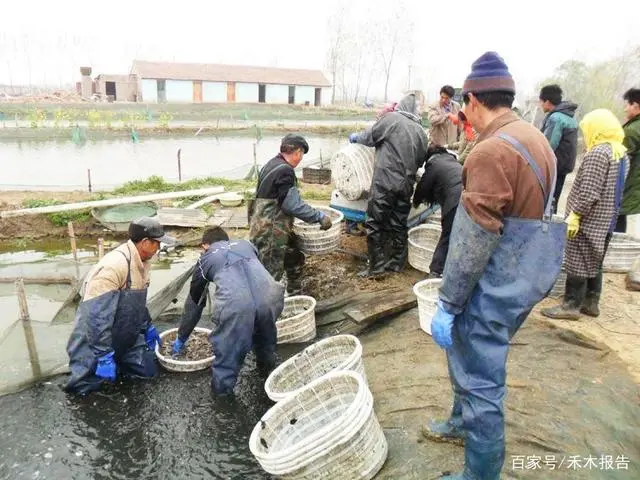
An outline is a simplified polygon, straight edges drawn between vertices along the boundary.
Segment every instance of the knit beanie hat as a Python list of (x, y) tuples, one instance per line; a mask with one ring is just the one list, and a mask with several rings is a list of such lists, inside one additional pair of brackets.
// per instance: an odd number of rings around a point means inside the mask
[(469, 93), (481, 93), (498, 91), (507, 92), (515, 94), (515, 83), (503, 59), (495, 52), (486, 52), (475, 61), (472, 65), (472, 70), (465, 80), (462, 93), (463, 95)]

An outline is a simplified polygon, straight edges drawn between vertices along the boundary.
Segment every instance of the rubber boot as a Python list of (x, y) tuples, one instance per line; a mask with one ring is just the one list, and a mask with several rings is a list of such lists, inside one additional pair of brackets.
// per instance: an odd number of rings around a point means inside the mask
[(562, 304), (555, 307), (545, 308), (541, 310), (541, 314), (549, 318), (555, 319), (576, 320), (580, 319), (580, 309), (586, 296), (586, 279), (581, 278), (568, 275), (566, 280), (564, 300)]
[(456, 445), (463, 446), (465, 438), (465, 433), (461, 426), (462, 425), (456, 425), (452, 419), (442, 420), (435, 419), (430, 421), (421, 427), (421, 433), (424, 438), (437, 442), (447, 443), (451, 443)]
[(442, 476), (441, 479), (456, 480), (499, 480), (502, 468), (505, 458), (505, 450), (504, 441), (492, 442), (475, 442), (467, 438), (465, 445), (465, 466), (463, 471), (454, 474)]
[(600, 314), (599, 306), (600, 294), (595, 292), (587, 292), (585, 299), (580, 309), (580, 312), (586, 315), (593, 317), (598, 317)]
[(357, 273), (357, 276), (361, 278), (368, 278), (380, 276), (385, 273), (384, 246), (378, 240), (379, 234), (371, 234), (367, 237), (368, 257), (368, 264), (367, 268)]
[(402, 242), (401, 239), (397, 240), (394, 239), (391, 252), (391, 258), (386, 262), (384, 266), (385, 270), (392, 272), (400, 272), (404, 270), (408, 256), (408, 246), (407, 242)]
[(434, 441), (452, 443), (460, 446), (464, 445), (465, 433), (463, 429), (462, 406), (456, 395), (454, 397), (454, 402), (451, 414), (449, 418), (445, 420), (431, 420), (426, 424), (421, 427), (421, 433), (424, 438)]
[(596, 277), (587, 280), (587, 290), (585, 298), (580, 309), (580, 312), (591, 317), (597, 317), (600, 315), (599, 302), (602, 290), (603, 275), (601, 269)]

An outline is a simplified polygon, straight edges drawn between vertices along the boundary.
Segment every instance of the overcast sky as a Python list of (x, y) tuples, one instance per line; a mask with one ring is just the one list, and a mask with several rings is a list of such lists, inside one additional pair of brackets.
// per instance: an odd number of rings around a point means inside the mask
[[(37, 0), (6, 1), (0, 6), (0, 83), (27, 84), (66, 84), (77, 80), (79, 65), (92, 65), (94, 73), (128, 73), (132, 59), (221, 63), (323, 69), (329, 42), (328, 20), (345, 2), (329, 0), (319, 2), (303, 0), (166, 1), (116, 0), (103, 1)], [(551, 0), (521, 1), (477, 1), (459, 0), (434, 2), (406, 0), (405, 4), (415, 23), (412, 86), (422, 88), (434, 99), (441, 84), (461, 85), (474, 59), (487, 50), (495, 50), (505, 58), (520, 90), (530, 90), (565, 60), (573, 58), (592, 62), (620, 54), (631, 46), (640, 45), (639, 0), (612, 0), (597, 2)], [(374, 25), (375, 19), (388, 15), (402, 0), (353, 0), (345, 19)], [(391, 97), (399, 95), (408, 78), (408, 59), (400, 58), (394, 68)], [(383, 85), (379, 80), (371, 89), (381, 93)]]

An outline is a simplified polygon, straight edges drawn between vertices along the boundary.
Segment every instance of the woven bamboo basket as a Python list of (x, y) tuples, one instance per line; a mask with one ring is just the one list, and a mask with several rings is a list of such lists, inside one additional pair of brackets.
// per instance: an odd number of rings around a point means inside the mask
[(316, 302), (315, 298), (308, 296), (300, 295), (285, 298), (284, 308), (280, 318), (276, 321), (277, 333), (277, 343), (298, 343), (313, 340), (316, 336), (315, 308)]
[(357, 144), (349, 144), (338, 151), (333, 157), (331, 161), (331, 176), (332, 182), (337, 190), (348, 200), (353, 201), (368, 197), (372, 180), (375, 149)]
[(415, 284), (413, 290), (418, 302), (418, 310), (420, 326), (422, 330), (431, 335), (431, 322), (436, 310), (439, 297), (439, 290), (442, 280), (440, 279), (426, 279)]
[(294, 220), (293, 231), (298, 238), (298, 245), (301, 251), (306, 254), (316, 255), (329, 253), (337, 249), (340, 243), (340, 239), (343, 229), (343, 223), (344, 215), (339, 211), (329, 207), (320, 207), (317, 209), (330, 216), (332, 223), (332, 227), (325, 231), (321, 230), (319, 224), (310, 224), (298, 219)]
[(630, 271), (634, 261), (640, 256), (640, 238), (635, 237), (627, 234), (619, 233), (614, 233), (610, 242), (603, 264), (603, 269), (605, 272), (620, 273), (626, 273)]
[(373, 478), (382, 467), (387, 458), (388, 448), (386, 438), (373, 410), (373, 398), (362, 376), (352, 371), (339, 371), (328, 373), (275, 405), (267, 412), (253, 429), (249, 442), (250, 449), (265, 471), (282, 479), (297, 480), (336, 479), (344, 480)]
[(357, 337), (350, 335), (336, 335), (311, 345), (301, 352), (292, 357), (275, 369), (269, 376), (265, 384), (265, 390), (270, 399), (277, 402), (293, 394), (314, 380), (332, 371), (345, 370), (351, 370), (357, 372), (366, 380), (366, 375), (362, 359), (362, 346)]
[[(159, 345), (156, 345), (155, 352), (158, 361), (166, 370), (174, 372), (190, 372), (202, 370), (209, 368), (212, 364), (214, 359), (214, 355), (203, 359), (191, 361), (187, 360), (182, 360), (175, 358), (164, 356), (160, 351)], [(159, 335), (163, 342), (167, 335), (177, 332), (178, 328), (173, 328), (163, 331)], [(210, 335), (212, 330), (195, 326), (194, 331)]]
[(423, 224), (409, 230), (408, 235), (408, 260), (410, 265), (414, 268), (423, 272), (429, 272), (429, 267), (441, 233), (441, 227), (430, 224)]

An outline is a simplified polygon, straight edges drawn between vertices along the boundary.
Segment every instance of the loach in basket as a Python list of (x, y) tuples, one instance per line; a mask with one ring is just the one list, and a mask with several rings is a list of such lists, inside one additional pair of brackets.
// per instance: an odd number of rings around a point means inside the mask
[(630, 271), (634, 261), (640, 254), (640, 238), (629, 235), (615, 232), (612, 237), (606, 254), (603, 263), (603, 271), (613, 273), (626, 273)]
[(265, 390), (270, 399), (277, 402), (293, 394), (314, 380), (323, 376), (332, 371), (341, 370), (350, 370), (360, 374), (366, 380), (366, 376), (362, 359), (362, 346), (357, 337), (350, 335), (336, 335), (311, 345), (279, 366), (270, 374), (265, 383)]
[(250, 450), (265, 471), (280, 478), (290, 480), (343, 479), (372, 479), (383, 466), (388, 454), (388, 444), (373, 409), (373, 397), (363, 378), (357, 373), (350, 371), (338, 371), (326, 374), (280, 402), (268, 410), (252, 431), (249, 442)]
[[(178, 358), (174, 358), (163, 355), (160, 351), (160, 346), (157, 344), (155, 348), (155, 353), (159, 362), (166, 370), (174, 372), (190, 372), (203, 370), (213, 365), (214, 355), (200, 360), (181, 360)], [(164, 331), (159, 334), (161, 340), (164, 341), (167, 336), (178, 331), (178, 328), (173, 328)], [(206, 333), (204, 334), (208, 335), (212, 334), (210, 329), (195, 327), (194, 332)]]
[(429, 268), (433, 255), (441, 234), (441, 227), (433, 224), (423, 224), (410, 229), (408, 233), (408, 261), (411, 266), (416, 269), (423, 272), (429, 272)]
[(421, 328), (431, 336), (431, 324), (434, 313), (435, 314), (439, 297), (439, 290), (442, 280), (440, 279), (427, 279), (414, 284), (413, 291), (417, 298), (419, 318)]
[(313, 340), (316, 336), (315, 308), (316, 304), (316, 300), (309, 296), (299, 295), (285, 298), (284, 307), (283, 311), (280, 317), (276, 322), (277, 334), (277, 343), (299, 343)]
[(331, 219), (333, 224), (329, 229), (325, 231), (321, 230), (319, 224), (310, 224), (298, 219), (294, 220), (293, 231), (297, 237), (298, 246), (303, 253), (312, 255), (317, 254), (326, 254), (335, 250), (339, 247), (343, 226), (342, 222), (344, 215), (339, 211), (329, 207), (318, 207), (317, 209), (328, 215)]

